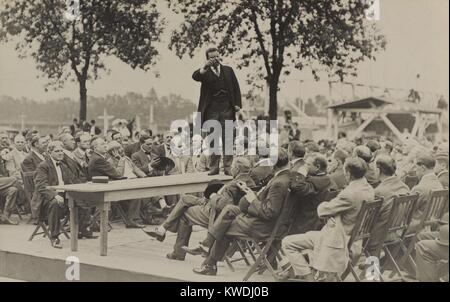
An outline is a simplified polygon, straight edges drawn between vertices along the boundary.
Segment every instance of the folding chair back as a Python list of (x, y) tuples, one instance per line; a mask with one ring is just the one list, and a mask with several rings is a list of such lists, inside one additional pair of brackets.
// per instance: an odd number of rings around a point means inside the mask
[[(286, 234), (289, 228), (289, 223), (291, 220), (291, 216), (293, 213), (294, 201), (293, 194), (289, 194), (292, 192), (288, 189), (282, 208), (281, 212), (276, 221), (274, 227), (270, 236), (265, 240), (256, 240), (253, 238), (244, 238), (247, 240), (253, 242), (254, 247), (258, 250), (259, 254), (254, 263), (242, 281), (246, 281), (260, 268), (260, 264), (264, 263), (266, 268), (271, 272), (274, 277), (276, 276), (276, 273), (270, 262), (267, 257), (267, 255), (273, 244), (275, 240), (281, 240)], [(261, 250), (260, 243), (264, 242), (264, 246)], [(275, 250), (273, 251), (275, 254), (279, 251)]]
[(448, 208), (449, 196), (448, 189), (443, 190), (438, 190), (432, 191), (430, 199), (423, 217), (421, 221), (419, 231), (426, 227), (430, 226), (431, 227), (437, 225), (442, 218), (445, 213), (445, 209)]
[(23, 181), (24, 189), (27, 199), (31, 201), (34, 191), (34, 178), (35, 172), (25, 172), (21, 171), (21, 176)]
[(394, 233), (401, 234), (402, 238), (409, 226), (411, 222), (417, 203), (419, 197), (418, 193), (414, 195), (405, 195), (395, 196), (393, 201), (392, 207), (387, 225), (387, 231), (388, 235)]
[[(427, 227), (432, 228), (438, 225), (448, 207), (449, 200), (448, 189), (443, 190), (436, 190), (432, 192), (423, 216), (417, 228), (417, 231), (406, 236), (411, 237), (411, 239), (407, 248), (403, 247), (404, 255), (400, 261), (398, 262), (398, 266), (407, 269), (405, 265), (406, 262), (409, 262), (412, 268), (416, 269), (417, 266), (411, 254), (414, 249), (415, 245), (417, 241), (416, 235)], [(391, 275), (391, 278), (395, 273), (394, 271)]]
[(350, 255), (350, 259), (346, 271), (339, 277), (338, 275), (338, 280), (345, 280), (349, 273), (351, 272), (354, 277), (357, 281), (361, 281), (360, 277), (359, 277), (354, 268), (357, 264), (361, 255), (365, 254), (370, 240), (372, 228), (377, 220), (382, 203), (383, 199), (379, 198), (371, 202), (364, 201), (357, 216), (356, 221), (349, 240), (348, 245), (348, 249), (350, 252), (354, 243), (361, 240), (363, 242), (362, 247), (361, 253), (357, 255)]
[[(382, 272), (389, 262), (393, 264), (393, 272), (391, 278), (396, 272), (400, 276), (402, 280), (405, 280), (405, 276), (401, 270), (399, 265), (396, 260), (396, 256), (401, 248), (406, 249), (404, 241), (409, 227), (410, 226), (419, 196), (417, 193), (414, 195), (405, 195), (395, 196), (392, 202), (392, 206), (388, 220), (386, 224), (384, 236), (376, 248), (376, 253), (370, 255), (378, 257), (383, 249), (388, 260), (382, 265)], [(384, 281), (381, 276), (380, 279)]]
[(357, 217), (355, 225), (351, 233), (350, 239), (348, 243), (349, 250), (354, 243), (360, 240), (366, 241), (366, 246), (370, 238), (372, 228), (374, 224), (378, 218), (379, 211), (381, 207), (383, 199), (379, 198), (371, 202), (364, 201)]

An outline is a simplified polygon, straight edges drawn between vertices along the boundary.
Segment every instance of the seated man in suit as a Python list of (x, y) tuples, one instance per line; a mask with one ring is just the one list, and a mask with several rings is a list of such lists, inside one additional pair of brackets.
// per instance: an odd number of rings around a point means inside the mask
[[(63, 149), (64, 155), (62, 162), (69, 168), (72, 176), (72, 183), (83, 183), (87, 182), (87, 170), (80, 164), (75, 155), (74, 151), (76, 148), (76, 142), (72, 135), (68, 133), (64, 133), (59, 135), (57, 139), (58, 141), (62, 142), (64, 150)], [(92, 230), (90, 229), (91, 221), (91, 208), (87, 207), (80, 207), (78, 212), (80, 221), (79, 224), (80, 228), (78, 238), (81, 239), (84, 237), (88, 239), (93, 239), (98, 238), (92, 234)]]
[(304, 159), (305, 153), (306, 151), (304, 146), (298, 141), (291, 141), (288, 146), (288, 154), (290, 162), (291, 171), (298, 172), (298, 171), (305, 163)]
[(59, 141), (55, 141), (48, 144), (48, 152), (49, 156), (38, 166), (34, 180), (35, 184), (35, 189), (39, 196), (39, 208), (41, 215), (41, 219), (46, 219), (48, 223), (52, 245), (54, 248), (62, 248), (59, 238), (61, 223), (62, 214), (68, 210), (65, 204), (63, 191), (62, 193), (48, 187), (58, 185), (71, 184), (77, 182), (67, 165), (63, 163), (64, 155), (64, 151), (63, 144)]
[(419, 180), (418, 184), (411, 189), (411, 194), (419, 194), (419, 196), (413, 217), (408, 233), (421, 230), (417, 230), (419, 223), (423, 216), (426, 209), (427, 205), (430, 200), (432, 191), (437, 190), (442, 190), (443, 188), (441, 183), (435, 174), (434, 169), (436, 162), (432, 155), (428, 154), (418, 154), (415, 161), (415, 165), (413, 169)]
[(417, 265), (416, 276), (419, 281), (426, 282), (439, 282), (440, 269), (446, 268), (448, 273), (449, 244), (449, 228), (448, 224), (440, 227), (437, 238), (433, 239), (427, 239), (418, 241), (415, 246), (416, 255), (415, 259)]
[(24, 150), (25, 148), (25, 138), (19, 134), (14, 137), (14, 147), (4, 158), (6, 161), (6, 169), (8, 170), (9, 176), (16, 178), (19, 183), (22, 184), (21, 174), (20, 173), (21, 169), (21, 165), (27, 154)]
[(379, 183), (376, 167), (374, 165), (373, 159), (374, 159), (373, 155), (370, 149), (366, 146), (357, 146), (353, 151), (353, 156), (356, 156), (362, 158), (367, 164), (368, 169), (365, 176), (368, 182), (372, 187), (376, 188), (376, 187)]
[(133, 154), (141, 150), (141, 146), (142, 142), (141, 138), (146, 136), (148, 137), (152, 137), (153, 134), (151, 130), (149, 129), (142, 129), (136, 136), (136, 137), (138, 141), (134, 143), (128, 144), (128, 145), (124, 147), (124, 152), (127, 157), (131, 158)]
[(31, 140), (31, 150), (25, 158), (22, 163), (22, 172), (32, 172), (36, 171), (37, 167), (41, 162), (45, 160), (45, 154), (50, 140), (48, 136), (34, 136)]
[(292, 193), (296, 201), (293, 210), (295, 214), (293, 215), (294, 219), (288, 234), (300, 234), (319, 229), (321, 222), (317, 214), (317, 208), (320, 203), (324, 201), (329, 191), (336, 190), (336, 186), (327, 173), (327, 159), (319, 153), (310, 153), (305, 157), (303, 166), (296, 171), (292, 171), (291, 186)]
[(203, 242), (203, 244), (207, 243), (207, 247), (211, 247), (207, 258), (199, 268), (195, 268), (194, 272), (198, 274), (209, 275), (217, 275), (217, 262), (222, 261), (230, 243), (230, 237), (245, 237), (250, 236), (260, 239), (267, 238), (271, 234), (275, 223), (282, 211), (282, 207), (286, 198), (290, 184), (290, 180), (289, 161), (287, 153), (284, 149), (279, 148), (277, 160), (273, 168), (274, 175), (267, 185), (256, 194), (243, 183), (238, 183), (239, 188), (243, 191), (244, 195), (239, 202), (239, 209), (243, 212), (236, 216), (232, 214), (232, 218), (221, 215), (231, 207), (237, 208), (231, 204), (224, 208), (212, 227), (209, 232), (210, 238), (209, 242)]
[(89, 151), (91, 139), (91, 136), (88, 134), (85, 133), (75, 137), (76, 147), (76, 149), (72, 152), (74, 157), (74, 158), (83, 169), (85, 171), (85, 175), (87, 176), (89, 161)]
[[(122, 157), (117, 161), (117, 166), (113, 166), (107, 159), (108, 153), (108, 146), (104, 139), (100, 138), (95, 138), (91, 143), (91, 147), (93, 150), (89, 163), (89, 174), (91, 177), (98, 176), (108, 176), (112, 180), (118, 180), (124, 178), (123, 174), (124, 168), (125, 170), (126, 158)], [(145, 226), (138, 224), (130, 217), (128, 217), (126, 223), (126, 228), (141, 228)], [(131, 201), (131, 203), (139, 203), (136, 207), (139, 209), (140, 204), (139, 201)]]
[[(130, 158), (125, 155), (124, 150), (121, 144), (116, 141), (112, 141), (108, 143), (107, 151), (109, 155), (108, 162), (114, 167), (119, 169), (119, 171), (122, 175), (122, 177), (126, 177), (128, 179), (139, 178), (143, 178), (147, 176)], [(124, 165), (120, 166), (120, 168), (118, 164), (121, 159), (124, 159), (125, 162)]]
[(131, 158), (138, 168), (144, 172), (148, 176), (157, 176), (161, 175), (160, 171), (155, 169), (159, 163), (157, 156), (154, 151), (155, 146), (154, 145), (154, 141), (152, 137), (145, 135), (140, 135), (140, 141), (141, 145), (139, 151), (132, 154)]
[(182, 195), (179, 201), (169, 215), (164, 224), (152, 230), (145, 231), (148, 235), (156, 238), (160, 241), (163, 241), (167, 230), (177, 233), (177, 237), (174, 247), (174, 251), (168, 254), (166, 258), (177, 260), (185, 260), (186, 251), (182, 248), (188, 245), (193, 225), (199, 225), (206, 228), (211, 224), (219, 213), (228, 205), (236, 205), (244, 194), (239, 187), (237, 182), (244, 182), (250, 187), (256, 186), (249, 174), (251, 164), (248, 160), (242, 157), (234, 158), (230, 171), (234, 179), (222, 187), (217, 193), (213, 193), (209, 196), (209, 200), (205, 198), (198, 197), (191, 195)]
[[(48, 144), (50, 140), (48, 136), (32, 135), (30, 142), (30, 151), (22, 163), (21, 166), (23, 172), (35, 172), (39, 164), (45, 160), (46, 153)], [(40, 214), (38, 209), (41, 203), (38, 194), (33, 194), (30, 202), (31, 214), (28, 224), (35, 224), (38, 222)]]
[(383, 239), (382, 238), (386, 231), (385, 227), (388, 221), (392, 207), (392, 202), (394, 197), (400, 195), (406, 195), (410, 193), (409, 187), (396, 175), (396, 162), (392, 157), (386, 154), (380, 154), (375, 161), (378, 170), (380, 184), (375, 189), (375, 196), (384, 198), (379, 214), (379, 218), (375, 223), (372, 230), (369, 250), (375, 253), (375, 249)]
[[(324, 202), (319, 205), (317, 210), (319, 217), (334, 220), (336, 216), (340, 216), (346, 237), (348, 239), (355, 224), (357, 216), (364, 200), (369, 202), (374, 200), (374, 190), (368, 183), (364, 176), (367, 170), (367, 165), (365, 161), (357, 157), (351, 157), (346, 160), (344, 166), (345, 171), (349, 184), (346, 188), (339, 193), (337, 197), (328, 202)], [(285, 271), (280, 274), (280, 278), (287, 278), (291, 277), (305, 280), (306, 281), (313, 281), (310, 266), (301, 252), (304, 250), (313, 250), (317, 248), (316, 244), (328, 225), (325, 225), (321, 231), (312, 231), (302, 234), (286, 236), (282, 241), (282, 247), (292, 266), (291, 269)], [(346, 241), (341, 247), (347, 249)], [(332, 260), (328, 258), (328, 263)], [(320, 261), (318, 258), (313, 260)]]
[[(109, 156), (108, 161), (114, 168), (118, 169), (118, 171), (124, 178), (131, 179), (138, 178), (142, 178), (146, 177), (146, 174), (136, 166), (136, 164), (128, 157), (124, 154), (124, 150), (121, 144), (114, 140), (109, 142), (107, 148)], [(127, 209), (126, 213), (128, 221), (132, 221), (136, 222), (140, 217), (140, 211), (142, 204), (142, 200), (139, 199), (130, 201), (121, 202), (121, 206)], [(124, 165), (119, 166), (119, 161), (124, 159)], [(155, 199), (153, 196), (151, 199)]]
[(117, 167), (114, 167), (108, 162), (107, 157), (108, 146), (106, 142), (103, 138), (97, 137), (99, 138), (94, 138), (91, 142), (91, 148), (93, 151), (89, 160), (88, 173), (91, 178), (95, 176), (106, 176), (112, 180), (118, 180), (122, 178), (122, 174), (117, 170), (123, 167), (125, 163), (125, 159), (124, 158), (118, 162)]
[(336, 149), (334, 153), (333, 152), (333, 157), (336, 161), (337, 165), (336, 169), (332, 172), (330, 173), (330, 177), (336, 185), (338, 190), (341, 190), (345, 188), (348, 184), (348, 183), (345, 176), (344, 165), (345, 160), (349, 157), (348, 153), (345, 151), (341, 149)]
[(438, 179), (441, 183), (444, 188), (448, 188), (449, 184), (449, 170), (448, 172), (449, 166), (449, 153), (447, 152), (439, 152), (435, 155), (436, 163), (434, 170), (436, 175), (437, 175)]
[(16, 178), (10, 177), (0, 177), (0, 199), (4, 200), (3, 211), (0, 215), (0, 224), (6, 224), (17, 225), (18, 223), (10, 219), (11, 213), (17, 200), (18, 191)]

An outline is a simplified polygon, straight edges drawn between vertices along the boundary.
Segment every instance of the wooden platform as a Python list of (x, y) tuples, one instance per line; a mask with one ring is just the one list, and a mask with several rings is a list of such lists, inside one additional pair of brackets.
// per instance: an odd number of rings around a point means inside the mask
[[(107, 257), (98, 256), (99, 240), (79, 240), (79, 250), (75, 252), (70, 252), (70, 240), (60, 236), (64, 249), (51, 248), (48, 238), (37, 237), (30, 242), (28, 238), (36, 226), (21, 222), (19, 226), (0, 225), (0, 278), (28, 281), (67, 281), (65, 277), (69, 264), (65, 264), (68, 256), (76, 256), (80, 261), (80, 281), (94, 282), (99, 281), (152, 281), (156, 282), (162, 281), (224, 282), (241, 281), (248, 269), (244, 262), (235, 263), (236, 272), (232, 272), (224, 263), (219, 263), (218, 276), (203, 276), (192, 273), (192, 269), (203, 261), (203, 257), (187, 255), (186, 260), (182, 261), (168, 260), (165, 255), (173, 250), (172, 249), (176, 234), (167, 233), (166, 240), (162, 243), (151, 238), (139, 229), (126, 229), (123, 224), (113, 224), (113, 230), (109, 232), (109, 252)], [(195, 227), (191, 239), (191, 243), (195, 243), (203, 239), (206, 231)], [(252, 276), (251, 281), (273, 281), (272, 277), (267, 271), (265, 274)], [(12, 218), (17, 220), (16, 215)]]

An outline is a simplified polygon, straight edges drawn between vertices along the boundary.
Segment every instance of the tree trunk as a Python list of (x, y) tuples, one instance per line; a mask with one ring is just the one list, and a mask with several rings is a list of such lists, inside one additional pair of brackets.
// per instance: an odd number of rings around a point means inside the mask
[(278, 77), (274, 77), (270, 80), (269, 87), (269, 116), (270, 120), (276, 120), (277, 118), (277, 98), (278, 86), (278, 82), (279, 78)]
[(82, 123), (82, 121), (86, 121), (87, 113), (87, 92), (86, 83), (87, 79), (85, 78), (83, 78), (79, 80), (80, 100), (79, 120), (80, 123)]

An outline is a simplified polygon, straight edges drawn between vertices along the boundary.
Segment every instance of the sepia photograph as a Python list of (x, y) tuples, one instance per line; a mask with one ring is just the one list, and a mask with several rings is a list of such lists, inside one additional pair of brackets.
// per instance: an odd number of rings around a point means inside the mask
[(31, 282), (158, 282), (152, 290), (175, 298), (196, 297), (209, 300), (238, 297), (254, 299), (279, 296), (274, 287), (316, 283), (449, 283), (449, 0), (0, 0), (0, 284)]

